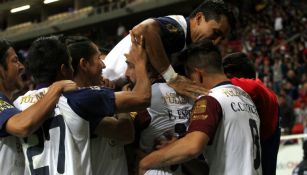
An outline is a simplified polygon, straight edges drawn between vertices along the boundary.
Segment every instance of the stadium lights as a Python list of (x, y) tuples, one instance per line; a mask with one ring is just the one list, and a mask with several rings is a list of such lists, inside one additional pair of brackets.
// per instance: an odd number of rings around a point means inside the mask
[(44, 0), (44, 4), (47, 4), (58, 1), (60, 0)]
[(21, 11), (26, 10), (30, 8), (30, 5), (25, 5), (23, 6), (19, 6), (21, 7), (14, 8), (10, 10), (11, 13), (15, 13)]

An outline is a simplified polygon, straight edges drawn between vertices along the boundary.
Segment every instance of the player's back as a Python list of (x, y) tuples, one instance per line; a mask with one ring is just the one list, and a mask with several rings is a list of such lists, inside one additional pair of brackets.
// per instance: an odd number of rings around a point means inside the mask
[(215, 134), (214, 138), (210, 139), (212, 143), (211, 143), (205, 148), (204, 155), (207, 158), (210, 169), (210, 174), (214, 175), (221, 174), (237, 175), (238, 174), (249, 174), (251, 175), (262, 174), (261, 161), (260, 155), (261, 151), (259, 137), (259, 132), (260, 120), (256, 108), (254, 104), (246, 92), (244, 92), (241, 88), (228, 84), (230, 85), (224, 85), (211, 89), (209, 95), (213, 97), (218, 101), (222, 108), (223, 116)]
[[(149, 153), (155, 149), (155, 144), (159, 143), (159, 139), (164, 139), (170, 135), (171, 136), (175, 134), (175, 129), (176, 125), (186, 126), (191, 112), (192, 104), (187, 97), (181, 96), (175, 92), (175, 90), (170, 87), (165, 83), (156, 83), (152, 85), (152, 95), (151, 104), (149, 108), (147, 108), (149, 114), (151, 118), (149, 126), (144, 130), (142, 131), (140, 141), (140, 148), (147, 153)], [(177, 167), (173, 169), (167, 167), (159, 169), (152, 169), (147, 171), (145, 175), (168, 175), (181, 174), (180, 170), (177, 165)]]
[[(86, 89), (84, 89), (61, 96), (58, 103), (48, 119), (43, 124), (41, 128), (36, 131), (33, 135), (22, 140), (22, 144), (26, 159), (26, 169), (32, 174), (66, 174), (68, 175), (73, 174), (75, 175), (92, 174), (92, 171), (90, 157), (90, 137), (92, 125), (99, 120), (99, 117), (95, 118), (93, 112), (86, 110), (86, 106), (82, 105), (78, 107), (78, 103), (82, 104), (82, 99), (78, 102), (74, 99), (70, 98), (72, 96), (76, 97), (81, 96), (84, 98), (94, 95), (86, 93)], [(42, 97), (42, 95), (46, 93), (47, 89), (46, 88), (38, 90), (31, 91), (18, 98), (14, 103), (19, 109), (24, 110)], [(89, 113), (86, 115), (93, 115), (87, 118), (85, 113)], [(81, 118), (80, 114), (84, 114)], [(102, 118), (102, 114), (98, 114)]]

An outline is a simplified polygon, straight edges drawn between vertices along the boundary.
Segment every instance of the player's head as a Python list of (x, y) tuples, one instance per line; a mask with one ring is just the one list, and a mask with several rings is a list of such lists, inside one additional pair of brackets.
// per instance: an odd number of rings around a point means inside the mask
[(240, 78), (248, 78), (252, 79), (256, 78), (256, 73), (254, 65), (247, 55), (241, 52), (236, 52), (238, 53), (233, 53), (225, 56), (223, 59), (223, 67), (225, 75), (229, 78), (235, 77)]
[(205, 39), (197, 43), (195, 43), (189, 46), (190, 47), (183, 52), (182, 52), (180, 57), (185, 58), (184, 63), (185, 65), (186, 73), (192, 80), (201, 82), (202, 84), (202, 77), (203, 73), (210, 74), (223, 74), (222, 65), (222, 59), (221, 54), (217, 46), (214, 45), (211, 40), (209, 40)]
[(101, 58), (102, 55), (96, 44), (95, 44), (90, 40), (86, 37), (78, 36), (70, 36), (65, 38), (65, 43), (69, 51), (72, 58), (72, 64), (74, 71), (74, 77), (79, 76), (87, 77), (85, 78), (86, 82), (81, 83), (91, 86), (92, 85), (99, 85), (102, 73), (102, 69), (106, 67), (105, 66)]
[(212, 40), (215, 44), (219, 44), (231, 31), (235, 29), (236, 21), (235, 17), (233, 13), (227, 5), (221, 0), (205, 0), (202, 4), (197, 7), (190, 15), (191, 36), (192, 42), (197, 42), (203, 39), (208, 39)]
[(42, 37), (36, 40), (31, 44), (28, 55), (27, 62), (27, 66), (29, 71), (32, 75), (36, 83), (51, 83), (58, 80), (67, 79), (72, 79), (73, 73), (73, 69), (71, 65), (71, 58), (66, 46), (61, 42), (58, 37), (54, 36), (48, 37)]
[(10, 42), (6, 40), (0, 40), (0, 73), (1, 83), (5, 84), (5, 87), (9, 89), (9, 90), (13, 90), (21, 88), (23, 86), (22, 75), (24, 72), (24, 67), (22, 63), (20, 62), (16, 53)]

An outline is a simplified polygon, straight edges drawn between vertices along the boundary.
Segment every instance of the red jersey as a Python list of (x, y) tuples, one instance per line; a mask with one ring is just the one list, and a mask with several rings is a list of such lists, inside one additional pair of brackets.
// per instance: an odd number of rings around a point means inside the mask
[(232, 84), (240, 87), (246, 92), (249, 94), (256, 106), (260, 119), (260, 134), (261, 140), (265, 140), (271, 137), (274, 133), (275, 132), (278, 125), (278, 116), (279, 118), (278, 109), (278, 105), (277, 98), (274, 92), (272, 91), (268, 88), (258, 79), (254, 80), (255, 79), (235, 78), (231, 78), (230, 80)]

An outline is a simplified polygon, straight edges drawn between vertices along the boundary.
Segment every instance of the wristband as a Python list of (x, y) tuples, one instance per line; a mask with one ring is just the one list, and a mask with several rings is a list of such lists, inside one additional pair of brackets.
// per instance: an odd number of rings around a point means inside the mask
[(168, 67), (168, 68), (162, 75), (166, 82), (168, 82), (172, 79), (176, 78), (177, 77), (177, 73), (176, 73), (171, 65)]

